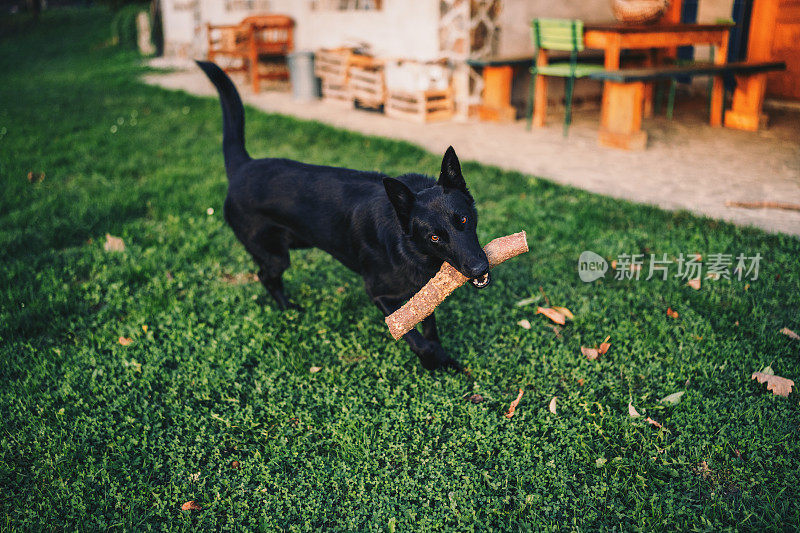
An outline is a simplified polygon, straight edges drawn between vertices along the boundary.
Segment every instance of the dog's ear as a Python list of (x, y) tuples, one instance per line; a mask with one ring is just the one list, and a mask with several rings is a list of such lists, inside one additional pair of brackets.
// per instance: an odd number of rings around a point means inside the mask
[(462, 191), (468, 193), (467, 187), (461, 171), (459, 160), (452, 146), (449, 146), (445, 153), (442, 162), (440, 176), (437, 184), (446, 189), (453, 189)]
[(386, 193), (396, 212), (402, 228), (404, 232), (408, 232), (411, 211), (413, 207), (415, 199), (414, 193), (402, 182), (394, 178), (387, 177), (383, 179), (383, 183)]

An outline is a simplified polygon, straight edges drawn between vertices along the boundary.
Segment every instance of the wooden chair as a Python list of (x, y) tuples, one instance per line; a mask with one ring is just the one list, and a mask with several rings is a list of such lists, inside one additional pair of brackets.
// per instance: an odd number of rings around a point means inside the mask
[[(577, 53), (584, 50), (583, 33), (583, 24), (582, 20), (538, 18), (532, 21), (532, 36), (536, 50), (531, 71), (530, 88), (527, 109), (527, 128), (530, 129), (533, 121), (534, 93), (544, 94), (543, 90), (535, 91), (540, 76), (553, 76), (566, 78), (565, 91), (565, 116), (563, 134), (566, 138), (571, 120), (572, 97), (575, 78), (585, 77), (594, 72), (604, 70), (602, 65), (582, 63), (577, 62)], [(546, 50), (570, 51), (570, 57), (569, 62), (547, 64)], [(542, 121), (545, 113), (546, 97), (540, 97), (535, 104), (542, 109), (537, 109), (537, 114), (541, 113)]]
[(259, 58), (267, 57), (271, 59), (284, 58), (293, 50), (294, 44), (293, 34), (294, 22), (290, 17), (282, 15), (259, 15), (245, 18), (238, 25), (207, 25), (208, 37), (208, 61), (214, 61), (217, 56), (227, 56), (241, 61), (241, 67), (226, 67), (225, 71), (244, 70), (250, 78), (255, 92), (259, 91), (261, 79), (288, 79), (288, 70), (285, 66), (275, 71), (262, 72), (259, 68)]

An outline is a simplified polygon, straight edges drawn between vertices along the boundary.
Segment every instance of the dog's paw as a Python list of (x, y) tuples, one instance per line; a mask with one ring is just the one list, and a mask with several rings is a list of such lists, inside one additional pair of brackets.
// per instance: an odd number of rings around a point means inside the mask
[(459, 371), (463, 369), (462, 365), (456, 360), (447, 355), (446, 351), (439, 345), (425, 350), (419, 354), (420, 361), (423, 367), (430, 371), (451, 369)]

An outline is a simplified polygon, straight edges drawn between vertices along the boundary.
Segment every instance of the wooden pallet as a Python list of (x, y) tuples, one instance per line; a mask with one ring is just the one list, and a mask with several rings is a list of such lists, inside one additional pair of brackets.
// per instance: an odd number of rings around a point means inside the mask
[(445, 90), (430, 90), (413, 93), (388, 91), (385, 107), (385, 114), (392, 117), (416, 122), (425, 123), (440, 120), (448, 120), (453, 117), (454, 109), (453, 92), (451, 87)]
[(355, 54), (352, 49), (346, 48), (339, 48), (337, 49), (324, 49), (320, 50), (315, 53), (315, 75), (321, 79), (330, 81), (337, 84), (343, 85), (347, 83), (351, 67), (369, 66), (375, 63), (374, 58), (367, 56)]
[(322, 77), (322, 97), (323, 101), (331, 103), (338, 103), (348, 105), (348, 106), (352, 105), (353, 99), (349, 88), (346, 83), (338, 83)]
[(370, 108), (378, 109), (385, 104), (386, 96), (383, 67), (379, 66), (364, 66), (362, 67), (352, 67), (350, 71), (348, 83), (354, 101), (358, 106)]

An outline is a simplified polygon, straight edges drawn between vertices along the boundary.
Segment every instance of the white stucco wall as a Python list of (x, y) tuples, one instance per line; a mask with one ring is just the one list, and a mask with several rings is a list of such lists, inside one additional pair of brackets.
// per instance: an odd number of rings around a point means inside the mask
[[(438, 34), (439, 6), (438, 0), (383, 0), (383, 9), (375, 11), (349, 11), (311, 10), (311, 0), (271, 0), (269, 12), (289, 15), (296, 20), (295, 38), (296, 50), (327, 48), (363, 42), (372, 46), (374, 53), (381, 56), (426, 60), (438, 58), (439, 39)], [(254, 13), (246, 10), (226, 10), (224, 0), (197, 0), (197, 17), (190, 10), (175, 10), (176, 4), (188, 4), (187, 0), (163, 0), (163, 8), (165, 43), (192, 43), (196, 37), (196, 19), (200, 22), (199, 32), (201, 37), (197, 42), (201, 48), (194, 51), (195, 55), (202, 55), (205, 51), (205, 22), (220, 24), (235, 23)]]

